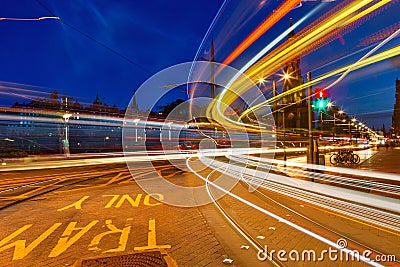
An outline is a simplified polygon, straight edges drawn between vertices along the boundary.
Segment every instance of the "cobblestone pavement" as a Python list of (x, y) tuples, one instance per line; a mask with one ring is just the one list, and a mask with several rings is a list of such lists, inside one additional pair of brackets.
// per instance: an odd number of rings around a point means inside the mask
[[(265, 190), (260, 190), (264, 195), (253, 193), (249, 193), (245, 186), (241, 185), (235, 188), (232, 192), (237, 195), (241, 196), (252, 203), (304, 228), (335, 242), (343, 238), (348, 241), (348, 249), (357, 249), (362, 252), (367, 248), (377, 249), (385, 255), (395, 255), (398, 260), (400, 256), (400, 250), (398, 246), (400, 243), (400, 238), (399, 234), (388, 232), (381, 228), (367, 225), (360, 221), (355, 220), (349, 217), (338, 216), (320, 208)], [(258, 242), (268, 247), (269, 251), (273, 250), (277, 251), (284, 250), (288, 253), (293, 250), (301, 252), (307, 250), (311, 250), (315, 251), (318, 259), (323, 250), (327, 250), (330, 246), (276, 219), (266, 215), (249, 206), (244, 204), (229, 196), (225, 196), (220, 202), (230, 215), (238, 221), (244, 229), (254, 237), (259, 237)], [(290, 261), (284, 262), (285, 266), (366, 266), (366, 264), (358, 261), (330, 260), (327, 254), (322, 261)], [(305, 220), (303, 216), (310, 218), (313, 222)], [(354, 244), (353, 240), (363, 245)], [(279, 205), (283, 204), (286, 208)]]
[(377, 153), (373, 156), (369, 158), (360, 165), (360, 169), (365, 169), (377, 171), (390, 172), (400, 174), (400, 147), (382, 147), (380, 148), (376, 148), (374, 149)]
[[(284, 266), (364, 266), (368, 264), (355, 260), (346, 260), (347, 255), (338, 253), (338, 258), (329, 258), (327, 254), (321, 259), (324, 250), (328, 250), (331, 246), (312, 236), (282, 221), (286, 220), (334, 243), (342, 239), (346, 240), (347, 248), (351, 250), (356, 250), (362, 253), (367, 250), (376, 251), (379, 255), (388, 256), (395, 256), (398, 262), (387, 262), (382, 265), (393, 265), (397, 266), (400, 255), (399, 243), (400, 245), (400, 234), (375, 225), (370, 225), (360, 220), (350, 217), (336, 214), (316, 206), (309, 204), (263, 189), (260, 194), (256, 193), (249, 193), (247, 186), (240, 184), (231, 191), (235, 195), (239, 196), (257, 206), (282, 218), (279, 220), (263, 213), (249, 205), (245, 204), (230, 196), (224, 196), (219, 202), (228, 214), (232, 217), (254, 238), (261, 244), (268, 247), (268, 251), (275, 250), (275, 253), (284, 249), (288, 260), (288, 253), (294, 250), (300, 253), (311, 250), (316, 252), (316, 260), (299, 260), (295, 261), (289, 260), (284, 262)], [(224, 248), (227, 244), (222, 239)], [(241, 244), (250, 245), (247, 241)], [(251, 258), (257, 256), (250, 253)]]
[[(158, 202), (163, 196), (155, 192), (148, 194), (144, 193), (134, 181), (125, 179), (120, 183), (115, 183), (105, 186), (89, 187), (85, 185), (82, 189), (78, 186), (62, 192), (58, 191), (28, 200), (0, 211), (1, 218), (0, 225), (0, 266), (68, 266), (72, 265), (81, 258), (101, 257), (141, 251), (147, 249), (165, 249), (168, 254), (180, 266), (222, 266), (227, 254), (215, 237), (205, 219), (198, 208), (178, 208)], [(180, 175), (182, 180), (186, 180), (185, 175)]]

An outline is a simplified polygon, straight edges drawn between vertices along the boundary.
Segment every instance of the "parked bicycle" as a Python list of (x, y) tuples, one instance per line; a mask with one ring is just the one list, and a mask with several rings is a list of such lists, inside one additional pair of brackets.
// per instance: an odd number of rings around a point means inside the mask
[(332, 154), (330, 158), (330, 162), (332, 165), (341, 164), (345, 164), (349, 165), (356, 164), (360, 163), (360, 157), (351, 150), (341, 150), (336, 153)]

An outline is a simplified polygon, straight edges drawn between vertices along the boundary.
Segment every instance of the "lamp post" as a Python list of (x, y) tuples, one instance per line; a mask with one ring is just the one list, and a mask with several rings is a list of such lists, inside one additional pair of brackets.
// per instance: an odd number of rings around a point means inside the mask
[[(259, 78), (258, 81), (259, 85), (263, 85), (266, 81), (272, 81), (272, 87), (273, 97), (276, 97), (277, 95), (277, 87), (276, 83), (275, 76), (272, 76), (272, 78)], [(275, 111), (276, 108), (276, 104), (277, 104), (275, 100), (273, 106)]]
[(341, 115), (345, 112), (343, 110), (339, 110), (338, 112), (334, 112), (333, 116), (334, 118), (334, 122), (333, 120), (334, 125), (333, 130), (333, 142), (335, 141), (336, 127), (336, 113), (339, 113), (337, 114)]
[(311, 73), (309, 72), (307, 72), (307, 82), (309, 83), (308, 90), (307, 104), (308, 114), (308, 144), (309, 142), (308, 148), (308, 152), (307, 163), (309, 163), (314, 164), (316, 160), (313, 156), (313, 149), (312, 128), (312, 111), (311, 98), (312, 94), (311, 77)]
[(286, 135), (285, 132), (286, 134), (285, 121), (285, 111), (283, 108), (282, 112), (282, 116), (283, 116), (282, 120), (283, 134), (283, 141), (284, 157), (284, 167), (286, 167), (286, 162), (287, 158), (286, 151), (286, 142), (285, 144), (286, 139)]
[[(283, 140), (284, 158), (284, 167), (286, 167), (286, 162), (287, 158), (286, 151), (286, 128), (285, 113), (285, 109), (288, 104), (285, 104), (285, 105), (282, 110), (282, 118), (283, 136)], [(288, 73), (284, 73), (283, 78), (285, 80), (287, 80), (291, 78), (290, 74)]]
[(65, 134), (63, 142), (64, 152), (67, 155), (65, 156), (69, 156), (70, 155), (69, 146), (69, 136), (68, 129), (69, 131), (68, 124), (69, 118), (73, 115), (69, 113), (65, 113), (63, 116), (65, 128)]
[(168, 138), (170, 142), (171, 140), (171, 126), (173, 122), (168, 122), (167, 124), (169, 127), (169, 138)]
[(106, 141), (110, 139), (109, 135), (108, 137), (107, 135), (104, 139), (104, 150), (106, 147)]
[(365, 129), (363, 125), (361, 128), (360, 126), (360, 138), (363, 139), (365, 138)]
[(349, 120), (349, 127), (350, 141), (350, 145), (352, 145), (352, 136), (351, 125), (354, 126), (356, 121), (357, 121), (354, 117), (353, 120), (352, 118), (350, 122)]
[[(281, 104), (279, 110), (281, 110), (282, 114), (283, 141), (284, 157), (284, 167), (286, 167), (286, 162), (287, 158), (285, 146), (286, 135), (285, 134), (286, 131), (285, 126), (285, 106), (287, 106), (287, 104)], [(258, 83), (261, 85), (262, 84), (266, 81), (272, 81), (272, 89), (273, 97), (277, 97), (277, 85), (274, 74), (271, 78), (262, 78), (258, 79)], [(289, 73), (285, 73), (281, 76), (283, 80), (287, 80), (291, 78), (291, 77)], [(274, 114), (277, 110), (278, 102), (275, 100), (273, 104), (273, 112)]]
[(138, 142), (138, 124), (140, 120), (141, 119), (134, 119), (133, 121), (135, 124), (135, 142)]

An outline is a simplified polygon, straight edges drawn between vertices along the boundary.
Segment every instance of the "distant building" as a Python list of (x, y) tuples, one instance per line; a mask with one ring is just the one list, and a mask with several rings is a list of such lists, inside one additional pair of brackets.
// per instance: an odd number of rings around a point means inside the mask
[[(115, 106), (109, 106), (100, 102), (98, 95), (93, 104), (88, 107), (84, 107), (77, 102), (72, 103), (72, 99), (65, 96), (61, 96), (61, 102), (57, 94), (51, 94), (55, 97), (37, 99), (33, 100), (29, 103), (16, 103), (11, 107), (0, 107), (0, 151), (0, 157), (6, 157), (15, 152), (26, 152), (27, 154), (48, 153), (62, 153), (62, 142), (67, 139), (72, 153), (84, 152), (89, 152), (122, 150), (121, 143), (121, 134), (125, 110), (120, 110)], [(63, 118), (64, 114), (69, 114), (68, 120)], [(68, 138), (66, 138), (67, 127), (68, 129)]]
[[(299, 129), (308, 129), (308, 111), (306, 97), (306, 93), (305, 88), (300, 90), (292, 93), (282, 98), (281, 106), (284, 108), (284, 112), (279, 112), (277, 121), (277, 127), (283, 127), (282, 115), (286, 116), (285, 117), (285, 130), (290, 130), (291, 129), (295, 131)], [(289, 61), (284, 68), (284, 73), (289, 75), (290, 77), (284, 80), (283, 92), (287, 92), (294, 88), (304, 84), (300, 67), (300, 58), (296, 57)], [(295, 36), (295, 32), (293, 31), (289, 33), (288, 38), (289, 40)], [(292, 19), (290, 19), (290, 26), (294, 25), (293, 24)]]
[(394, 135), (395, 137), (400, 136), (400, 81), (397, 77), (396, 79), (396, 88), (395, 97), (396, 101), (395, 101), (393, 114), (392, 119), (392, 127), (390, 133), (391, 131), (392, 136)]
[(25, 107), (21, 105), (11, 107), (0, 107), (0, 115), (2, 119), (0, 123), (0, 150), (5, 151), (26, 151), (27, 153), (34, 154), (43, 151), (57, 153), (59, 149), (59, 132), (60, 128), (54, 122), (56, 116), (54, 113), (50, 112), (43, 113), (40, 108), (30, 107)]

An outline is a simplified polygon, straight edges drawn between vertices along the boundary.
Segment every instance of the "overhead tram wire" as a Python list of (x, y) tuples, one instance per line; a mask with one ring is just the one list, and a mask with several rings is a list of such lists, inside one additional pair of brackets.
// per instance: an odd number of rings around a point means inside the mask
[[(221, 12), (221, 20), (222, 18), (223, 27), (226, 33), (230, 39), (233, 39), (233, 37), (229, 29), (228, 30), (227, 21), (225, 17), (223, 12), (222, 14)], [(219, 6), (222, 6), (221, 0), (217, 0)]]
[(152, 75), (156, 74), (149, 70), (145, 67), (140, 64), (135, 62), (129, 58), (114, 49), (103, 43), (99, 41), (93, 37), (84, 32), (80, 30), (76, 27), (69, 23), (65, 21), (60, 17), (58, 16), (49, 8), (42, 2), (39, 0), (34, 0), (53, 16), (58, 17), (60, 22), (66, 26), (79, 33), (93, 42), (107, 50), (121, 58), (125, 60), (139, 69), (148, 74)]

